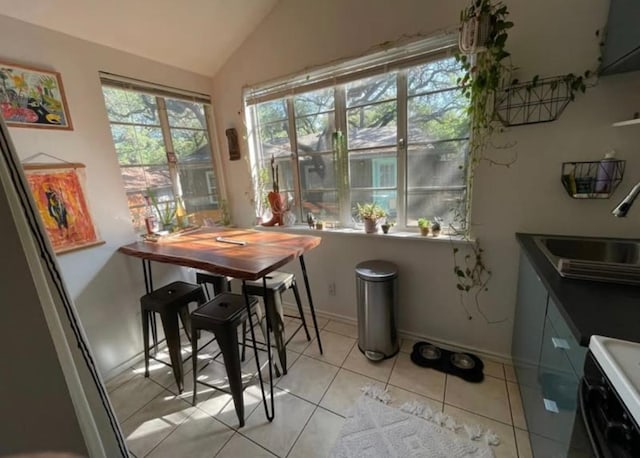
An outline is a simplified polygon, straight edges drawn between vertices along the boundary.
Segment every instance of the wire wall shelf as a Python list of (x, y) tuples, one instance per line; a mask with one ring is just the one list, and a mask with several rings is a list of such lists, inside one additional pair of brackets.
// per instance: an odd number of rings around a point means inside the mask
[(496, 95), (496, 109), (497, 115), (502, 124), (508, 127), (554, 121), (558, 118), (571, 100), (571, 92), (569, 84), (563, 76), (538, 79), (540, 80), (515, 84), (504, 89)]
[(561, 180), (564, 187), (567, 192), (572, 198), (581, 199), (605, 199), (610, 197), (623, 179), (626, 161), (622, 160), (608, 160), (606, 161), (570, 162), (564, 162), (562, 165), (562, 171)]

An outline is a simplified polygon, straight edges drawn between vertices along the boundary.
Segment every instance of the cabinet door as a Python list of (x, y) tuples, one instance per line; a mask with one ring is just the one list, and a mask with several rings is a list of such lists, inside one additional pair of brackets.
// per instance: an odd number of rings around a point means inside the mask
[(521, 386), (538, 386), (538, 370), (548, 295), (547, 291), (526, 256), (521, 253), (520, 261), (517, 297), (512, 342), (512, 357), (518, 381)]

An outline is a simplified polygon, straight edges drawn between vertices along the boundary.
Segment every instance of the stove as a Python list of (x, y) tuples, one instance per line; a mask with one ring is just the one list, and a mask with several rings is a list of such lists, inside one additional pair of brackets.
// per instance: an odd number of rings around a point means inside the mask
[(584, 374), (580, 386), (580, 409), (595, 456), (607, 458), (623, 458), (640, 457), (640, 374), (640, 344), (601, 336), (592, 336), (584, 368)]

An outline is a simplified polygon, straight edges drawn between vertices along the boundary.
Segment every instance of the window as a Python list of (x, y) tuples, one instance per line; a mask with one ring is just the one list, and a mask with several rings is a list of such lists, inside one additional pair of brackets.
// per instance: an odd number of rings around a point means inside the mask
[[(210, 108), (207, 104), (168, 95), (161, 96), (135, 90), (112, 86), (103, 80), (103, 93), (114, 143), (123, 178), (132, 221), (137, 232), (144, 229), (145, 196), (151, 193), (175, 209), (177, 195), (182, 197), (186, 211), (198, 221), (209, 218), (218, 219), (218, 194), (208, 127), (208, 112)], [(175, 157), (176, 161), (168, 160)]]
[[(299, 220), (305, 221), (308, 211), (325, 220), (334, 220), (350, 227), (356, 222), (355, 213), (356, 204), (374, 201), (382, 206), (400, 227), (415, 226), (419, 217), (442, 218), (444, 227), (453, 222), (454, 210), (466, 199), (466, 166), (469, 132), (466, 100), (456, 82), (463, 72), (456, 60), (438, 48), (438, 52), (424, 52), (418, 57), (400, 54), (400, 62), (388, 62), (373, 69), (347, 71), (336, 76), (336, 68), (326, 72), (331, 75), (320, 81), (302, 77), (284, 89), (285, 82), (270, 93), (264, 89), (250, 90), (245, 96), (249, 121), (252, 125), (254, 151), (260, 167), (268, 167), (271, 160), (275, 161), (280, 172), (280, 190), (287, 193)], [(342, 132), (346, 148), (336, 148), (332, 140), (336, 131)]]

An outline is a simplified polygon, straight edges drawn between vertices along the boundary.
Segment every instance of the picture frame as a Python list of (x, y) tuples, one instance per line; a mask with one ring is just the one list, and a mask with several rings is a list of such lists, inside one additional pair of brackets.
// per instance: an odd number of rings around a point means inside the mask
[(93, 221), (85, 195), (84, 186), (85, 179), (84, 164), (77, 163), (49, 164), (23, 164), (24, 172), (46, 233), (56, 254), (60, 254), (104, 244)]
[(9, 127), (25, 127), (64, 130), (73, 130), (73, 128), (60, 73), (54, 71), (16, 64), (0, 60), (0, 113)]

